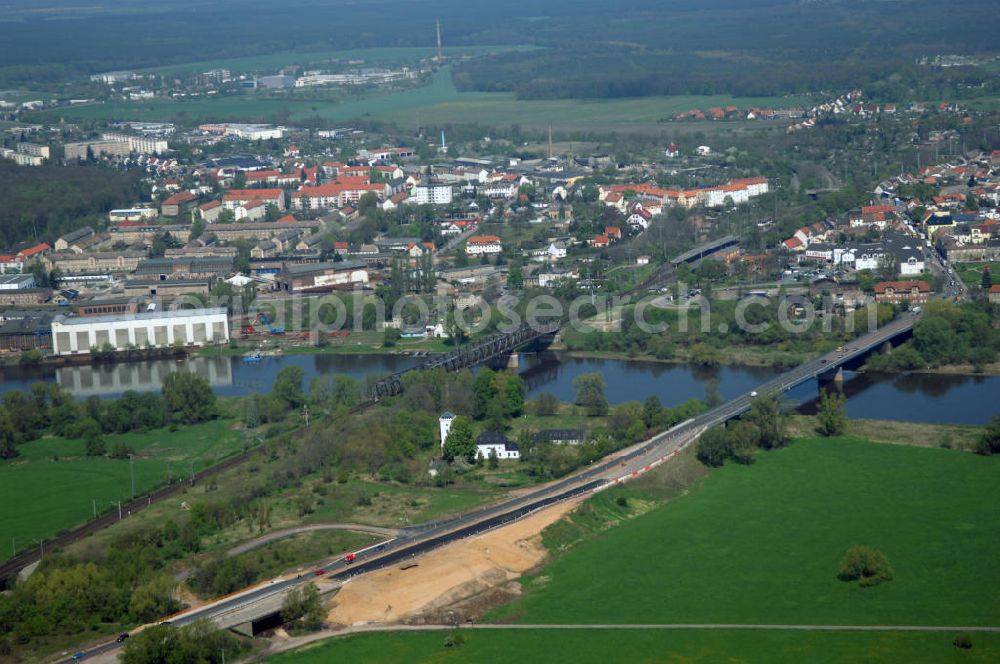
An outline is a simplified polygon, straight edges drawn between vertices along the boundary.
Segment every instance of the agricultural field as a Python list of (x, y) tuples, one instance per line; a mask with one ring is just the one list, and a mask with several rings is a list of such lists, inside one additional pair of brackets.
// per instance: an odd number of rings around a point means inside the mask
[[(432, 57), (436, 54), (436, 47), (385, 47), (305, 52), (287, 51), (264, 55), (202, 61), (137, 70), (137, 74), (188, 75), (220, 68), (228, 69), (234, 73), (273, 72), (290, 65), (308, 65), (333, 60), (364, 60), (366, 64), (378, 63), (411, 62)], [(531, 50), (536, 47), (526, 46), (449, 46), (445, 51), (447, 56), (456, 57), (471, 55), (487, 55), (514, 51)]]
[[(20, 456), (11, 460), (0, 461), (0, 540), (0, 560), (11, 556), (13, 546), (19, 551), (31, 546), (33, 541), (50, 536), (92, 518), (95, 504), (99, 514), (116, 508), (111, 504), (130, 499), (131, 493), (130, 465), (128, 460), (85, 456), (85, 442), (48, 437), (19, 446)], [(231, 428), (232, 421), (216, 420), (202, 424), (181, 427), (176, 431), (161, 429), (149, 432), (105, 436), (109, 449), (120, 441), (137, 452), (134, 464), (137, 495), (166, 481), (169, 471), (175, 479), (203, 469), (241, 450), (242, 444), (239, 433)]]
[[(752, 467), (730, 465), (707, 474), (687, 456), (635, 484), (599, 494), (577, 513), (545, 530), (543, 540), (556, 557), (533, 577), (522, 579), (523, 597), (487, 616), (491, 622), (521, 624), (520, 628), (471, 629), (352, 635), (270, 658), (268, 662), (304, 664), (337, 660), (376, 662), (628, 661), (643, 662), (908, 662), (995, 661), (1000, 655), (1000, 634), (972, 632), (973, 650), (959, 650), (952, 643), (961, 630), (903, 632), (898, 630), (682, 629), (575, 630), (537, 627), (545, 625), (612, 625), (697, 624), (990, 626), (1000, 621), (1000, 563), (994, 554), (1000, 541), (1000, 514), (993, 508), (1000, 495), (995, 482), (996, 460), (954, 450), (881, 444), (848, 437), (836, 439), (798, 438), (787, 449), (759, 454)], [(895, 571), (893, 580), (866, 589), (837, 579), (838, 562), (846, 549), (861, 543), (884, 551)], [(668, 503), (649, 509), (649, 498)], [(964, 478), (957, 489), (953, 477)]]
[(785, 127), (782, 123), (764, 122), (661, 122), (676, 113), (696, 107), (764, 105), (779, 107), (807, 103), (805, 97), (737, 98), (726, 95), (656, 97), (598, 100), (520, 100), (507, 93), (460, 92), (454, 87), (448, 67), (437, 72), (429, 85), (409, 90), (340, 103), (311, 100), (280, 99), (250, 96), (229, 96), (220, 98), (182, 101), (116, 102), (58, 109), (33, 115), (36, 120), (53, 113), (74, 120), (175, 120), (187, 122), (202, 120), (266, 120), (287, 111), (292, 121), (318, 118), (334, 123), (361, 118), (368, 118), (394, 122), (403, 127), (413, 127), (425, 124), (447, 124), (518, 125), (537, 128), (549, 126), (564, 129), (655, 129), (669, 132), (677, 129), (709, 131), (742, 128)]
[[(515, 630), (462, 630), (458, 632), (432, 631), (356, 635), (328, 640), (305, 649), (271, 657), (267, 661), (271, 664), (318, 664), (335, 661), (362, 662), (373, 664), (404, 662), (503, 664), (513, 661), (534, 662), (572, 662), (580, 664), (676, 662), (738, 662), (853, 664), (857, 662), (897, 662), (937, 664), (945, 662), (991, 662), (1000, 656), (1000, 634), (974, 634), (972, 651), (960, 651), (952, 645), (953, 633), (852, 632), (823, 632), (712, 630), (553, 630), (537, 629)], [(446, 639), (453, 643), (457, 635), (461, 637), (462, 644), (446, 646)]]
[[(528, 623), (665, 623), (935, 625), (997, 625), (1000, 620), (1000, 514), (994, 507), (1000, 496), (1000, 486), (996, 485), (997, 459), (951, 450), (875, 444), (858, 439), (799, 439), (786, 449), (759, 455), (753, 466), (729, 466), (710, 474), (696, 491), (615, 528), (557, 558), (525, 585), (524, 597), (494, 615), (495, 620)], [(846, 550), (859, 544), (882, 550), (895, 570), (895, 579), (870, 589), (837, 580), (838, 563)]]

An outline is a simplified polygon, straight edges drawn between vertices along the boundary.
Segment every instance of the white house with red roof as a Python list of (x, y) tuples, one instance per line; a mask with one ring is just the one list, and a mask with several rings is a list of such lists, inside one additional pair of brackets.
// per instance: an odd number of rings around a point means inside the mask
[(500, 237), (493, 235), (479, 235), (470, 237), (467, 241), (465, 250), (468, 255), (492, 255), (502, 253), (502, 243)]
[(17, 252), (16, 257), (19, 260), (23, 263), (32, 262), (39, 259), (49, 253), (52, 248), (49, 244), (42, 242)]
[(224, 192), (222, 202), (224, 208), (235, 211), (237, 208), (244, 207), (252, 203), (260, 202), (276, 206), (280, 210), (285, 210), (284, 195), (284, 190), (277, 188), (269, 189), (231, 189)]
[(633, 228), (639, 230), (643, 230), (647, 229), (654, 215), (648, 210), (640, 202), (636, 202), (630, 207), (629, 214), (626, 221)]
[(346, 176), (340, 176), (335, 180), (321, 185), (304, 187), (292, 194), (292, 208), (299, 210), (343, 208), (352, 205), (356, 205), (363, 196), (368, 193), (374, 193), (380, 201), (385, 199), (391, 192), (388, 183), (371, 183), (366, 176)]

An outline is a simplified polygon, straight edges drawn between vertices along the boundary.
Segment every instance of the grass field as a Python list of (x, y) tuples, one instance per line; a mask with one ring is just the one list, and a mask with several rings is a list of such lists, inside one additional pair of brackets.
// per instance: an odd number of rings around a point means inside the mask
[[(332, 485), (327, 496), (304, 521), (313, 522), (347, 521), (389, 527), (401, 527), (435, 519), (469, 510), (496, 497), (496, 491), (470, 486), (439, 488), (433, 489), (364, 481), (353, 481), (343, 485)], [(294, 508), (294, 500), (290, 494), (288, 498), (288, 509)]]
[(677, 112), (697, 107), (762, 105), (780, 107), (805, 103), (804, 97), (737, 98), (726, 95), (653, 97), (603, 100), (517, 100), (513, 94), (460, 92), (454, 87), (448, 67), (436, 72), (431, 84), (419, 88), (342, 103), (240, 96), (184, 101), (117, 102), (61, 109), (35, 114), (35, 120), (54, 113), (72, 120), (160, 120), (179, 119), (188, 121), (218, 119), (265, 120), (280, 111), (288, 110), (293, 121), (316, 117), (332, 122), (341, 122), (366, 117), (395, 122), (402, 126), (415, 126), (423, 124), (446, 124), (519, 125), (538, 128), (550, 125), (565, 129), (625, 129), (641, 127), (672, 131), (682, 128), (706, 131), (748, 127), (778, 126), (771, 123), (659, 123)]
[(1000, 283), (1000, 262), (979, 262), (977, 263), (959, 263), (953, 266), (956, 272), (965, 284), (974, 290), (978, 290), (981, 284), (982, 275), (984, 267), (988, 265), (993, 279), (993, 283)]
[[(257, 72), (274, 72), (285, 66), (292, 65), (305, 65), (335, 59), (364, 60), (367, 64), (406, 61), (413, 61), (434, 56), (437, 52), (435, 47), (384, 47), (373, 48), (325, 51), (302, 52), (288, 51), (265, 55), (203, 61), (138, 70), (138, 73), (152, 73), (166, 75), (179, 75), (199, 73), (213, 69), (224, 68), (231, 70), (234, 74)], [(490, 54), (532, 49), (536, 47), (525, 45), (523, 46), (451, 46), (446, 49), (446, 55), (453, 57), (467, 55)]]
[[(529, 623), (722, 623), (1000, 625), (1000, 527), (998, 460), (950, 450), (872, 444), (855, 439), (800, 439), (787, 449), (760, 455), (752, 467), (730, 466), (711, 474), (697, 491), (613, 529), (569, 551), (525, 583), (525, 596), (499, 612), (498, 619)], [(862, 544), (882, 549), (895, 569), (895, 580), (867, 590), (836, 579), (838, 562), (848, 547)]]
[[(12, 538), (18, 551), (32, 545), (33, 540), (49, 537), (64, 529), (92, 518), (95, 500), (99, 514), (112, 508), (111, 502), (129, 500), (131, 493), (129, 461), (85, 456), (85, 444), (81, 441), (69, 441), (59, 438), (46, 438), (21, 445), (19, 457), (0, 463), (0, 559), (6, 559), (12, 552)], [(186, 475), (190, 466), (196, 472), (239, 450), (242, 444), (238, 432), (231, 430), (229, 421), (218, 420), (170, 432), (166, 429), (143, 433), (132, 433), (105, 437), (109, 447), (120, 441), (136, 450), (135, 471), (137, 494), (166, 481), (169, 466), (174, 478)]]
[(462, 630), (463, 644), (457, 647), (444, 647), (448, 632), (420, 632), (360, 635), (331, 639), (313, 647), (268, 658), (271, 664), (318, 664), (339, 661), (372, 664), (407, 662), (502, 664), (509, 662), (573, 662), (577, 664), (603, 664), (611, 662), (645, 663), (736, 662), (811, 664), (853, 664), (859, 662), (897, 662), (939, 664), (949, 662), (991, 662), (1000, 657), (1000, 634), (974, 634), (972, 651), (960, 651), (952, 645), (954, 634), (883, 632), (864, 633), (852, 632), (815, 633), (799, 632), (717, 630), (642, 630), (616, 631), (558, 630), (478, 631)]
[[(550, 527), (543, 538), (550, 549), (570, 548), (532, 578), (523, 579), (524, 596), (493, 616), (524, 624), (644, 624), (667, 623), (935, 625), (1000, 625), (1000, 518), (996, 460), (951, 450), (878, 444), (852, 438), (796, 440), (789, 448), (760, 455), (752, 467), (730, 465), (701, 479), (686, 456), (635, 484), (595, 496), (589, 520), (585, 515)], [(447, 631), (369, 634), (337, 638), (268, 659), (275, 664), (310, 664), (329, 661), (482, 663), (517, 661), (629, 662), (986, 662), (1000, 659), (1000, 634), (974, 633), (972, 651), (958, 650), (952, 643), (958, 632), (734, 630), (529, 630), (461, 631), (465, 643), (446, 647)], [(836, 580), (837, 564), (846, 547), (863, 543), (883, 550), (896, 570), (893, 581), (868, 589)], [(677, 499), (609, 529), (600, 521), (620, 521), (619, 496)]]

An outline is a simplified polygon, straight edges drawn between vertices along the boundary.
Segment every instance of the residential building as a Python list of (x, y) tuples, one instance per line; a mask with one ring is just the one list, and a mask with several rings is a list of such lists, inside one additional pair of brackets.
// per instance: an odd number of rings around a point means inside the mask
[(356, 205), (365, 194), (374, 193), (380, 201), (390, 195), (389, 185), (385, 183), (371, 183), (366, 175), (362, 176), (350, 176), (344, 175), (331, 182), (320, 185), (304, 187), (292, 195), (292, 207), (297, 210), (314, 210), (338, 208), (344, 208), (350, 205)]
[(899, 304), (907, 301), (910, 305), (917, 305), (925, 303), (930, 299), (931, 291), (930, 284), (924, 281), (892, 281), (875, 283), (875, 300), (879, 303)]
[(468, 255), (492, 255), (502, 253), (502, 245), (501, 240), (498, 236), (488, 235), (471, 236), (466, 242), (466, 248), (465, 250)]
[(280, 210), (285, 210), (285, 199), (284, 190), (279, 188), (268, 188), (266, 189), (231, 189), (224, 192), (222, 202), (224, 208), (235, 212), (238, 208), (245, 207), (253, 203), (262, 203), (266, 205), (273, 205)]
[(23, 271), (24, 263), (18, 256), (10, 254), (3, 255), (0, 255), (0, 273), (17, 273)]
[(221, 242), (229, 242), (242, 237), (249, 239), (266, 239), (291, 229), (300, 229), (307, 233), (320, 226), (321, 222), (315, 221), (291, 222), (266, 222), (222, 224), (216, 223), (207, 228), (206, 232), (212, 234)]
[(107, 132), (102, 135), (102, 142), (113, 142), (123, 144), (127, 146), (130, 153), (159, 155), (165, 153), (169, 150), (167, 141), (162, 139), (135, 135)]
[(411, 189), (407, 203), (412, 204), (450, 205), (453, 200), (453, 190), (451, 185), (443, 184), (430, 184), (426, 185), (419, 185)]
[(575, 270), (553, 269), (546, 270), (542, 269), (524, 280), (528, 286), (536, 286), (542, 288), (551, 288), (566, 280), (579, 280), (579, 273)]
[(81, 142), (66, 143), (64, 147), (65, 160), (69, 162), (76, 161), (83, 161), (91, 158), (112, 157), (126, 157), (132, 152), (129, 144), (116, 141), (90, 140)]
[(188, 191), (182, 191), (170, 196), (161, 203), (161, 215), (168, 217), (175, 217), (188, 213), (198, 205), (198, 196)]
[(511, 460), (520, 458), (520, 453), (519, 448), (516, 444), (509, 441), (504, 434), (494, 431), (487, 431), (480, 434), (476, 440), (476, 456), (484, 459), (488, 459), (494, 456), (499, 460)]
[(156, 218), (157, 214), (157, 210), (151, 207), (147, 208), (142, 207), (138, 208), (116, 209), (109, 211), (109, 221), (115, 224), (126, 221), (131, 222), (147, 221)]
[(0, 157), (9, 159), (21, 166), (41, 166), (45, 160), (50, 159), (50, 148), (47, 146), (23, 142), (17, 144), (15, 149), (0, 149)]
[(645, 230), (649, 225), (652, 219), (653, 214), (644, 208), (642, 204), (637, 202), (631, 207), (629, 215), (626, 220), (629, 225), (635, 229), (640, 230)]
[(211, 201), (198, 206), (198, 213), (200, 216), (201, 220), (208, 224), (216, 223), (221, 213), (225, 209), (222, 205), (222, 201)]
[(554, 241), (549, 243), (546, 247), (533, 253), (533, 256), (536, 261), (557, 261), (567, 256), (567, 248), (565, 242), (561, 241)]
[(549, 442), (556, 444), (575, 445), (579, 445), (584, 443), (586, 439), (586, 431), (578, 429), (550, 429), (540, 431), (533, 436), (534, 443)]

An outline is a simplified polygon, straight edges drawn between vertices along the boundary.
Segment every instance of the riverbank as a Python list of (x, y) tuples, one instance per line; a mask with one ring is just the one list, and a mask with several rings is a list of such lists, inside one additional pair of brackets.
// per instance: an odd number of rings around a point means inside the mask
[[(983, 428), (979, 426), (947, 424), (935, 424), (889, 420), (863, 419), (851, 419), (847, 422), (845, 436), (868, 440), (875, 443), (966, 450), (972, 450)], [(818, 421), (815, 416), (794, 414), (790, 416), (789, 427), (792, 437), (812, 437), (816, 435)]]
[(454, 349), (444, 341), (436, 338), (400, 339), (390, 345), (386, 345), (383, 334), (372, 332), (353, 334), (349, 337), (340, 337), (328, 339), (319, 345), (307, 341), (284, 339), (279, 336), (271, 336), (259, 339), (246, 339), (236, 345), (208, 346), (199, 349), (197, 355), (204, 357), (236, 357), (246, 355), (257, 350), (264, 352), (280, 350), (283, 354), (368, 354), (391, 355), (411, 355), (416, 352), (423, 353), (444, 353)]
[[(718, 366), (786, 369), (803, 363), (814, 357), (816, 353), (798, 353), (751, 347), (734, 347), (720, 350), (715, 363), (706, 366)], [(669, 365), (695, 365), (700, 364), (692, 358), (690, 353), (680, 352), (672, 358), (660, 358), (647, 354), (634, 354), (625, 352), (580, 350), (570, 349), (562, 344), (553, 344), (549, 350), (577, 359), (594, 359), (645, 362)], [(921, 369), (892, 371), (880, 369), (878, 373), (897, 375), (924, 374), (929, 375), (968, 376), (991, 376), (1000, 375), (1000, 362), (984, 365), (979, 372), (970, 364), (947, 365), (939, 367)], [(866, 373), (866, 367), (860, 367), (855, 373)]]

